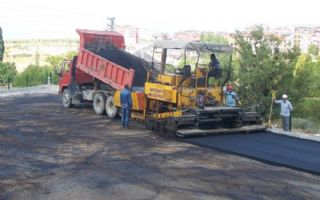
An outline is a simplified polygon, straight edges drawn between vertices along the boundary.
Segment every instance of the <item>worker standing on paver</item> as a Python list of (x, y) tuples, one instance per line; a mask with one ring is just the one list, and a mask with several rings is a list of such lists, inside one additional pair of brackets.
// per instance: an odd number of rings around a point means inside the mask
[(227, 84), (226, 91), (224, 92), (226, 99), (225, 104), (227, 105), (225, 106), (234, 107), (236, 106), (236, 100), (239, 101), (238, 95), (233, 91), (233, 87), (230, 83), (228, 86)]
[(128, 126), (130, 115), (130, 111), (132, 104), (131, 92), (128, 85), (125, 85), (125, 88), (121, 91), (120, 98), (122, 110), (122, 116), (121, 121), (122, 119), (122, 124), (123, 128), (128, 128)]
[(290, 131), (290, 119), (291, 113), (293, 110), (292, 104), (291, 103), (288, 99), (288, 96), (285, 94), (282, 95), (282, 100), (276, 100), (274, 97), (273, 101), (274, 103), (282, 105), (281, 106), (281, 111), (280, 116), (281, 114), (283, 130), (286, 131)]

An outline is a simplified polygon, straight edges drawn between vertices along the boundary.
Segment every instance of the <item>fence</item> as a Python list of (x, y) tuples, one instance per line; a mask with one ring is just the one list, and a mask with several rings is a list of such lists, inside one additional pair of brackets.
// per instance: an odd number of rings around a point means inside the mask
[[(20, 81), (19, 87), (26, 87), (42, 85), (46, 84), (49, 85), (53, 84), (54, 85), (58, 84), (58, 75), (52, 72), (48, 72), (50, 73), (46, 73), (45, 76), (41, 77), (34, 78), (33, 76), (27, 75), (23, 77), (19, 77), (22, 78), (22, 84)], [(5, 86), (8, 90), (12, 87), (15, 87), (15, 80), (17, 77), (14, 79), (7, 78), (7, 80)]]

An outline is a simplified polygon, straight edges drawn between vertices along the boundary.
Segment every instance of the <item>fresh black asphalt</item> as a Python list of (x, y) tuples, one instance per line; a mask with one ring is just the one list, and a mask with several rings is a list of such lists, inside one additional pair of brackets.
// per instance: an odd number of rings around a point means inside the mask
[(106, 116), (96, 115), (91, 106), (85, 105), (68, 109), (61, 106), (61, 98), (55, 94), (47, 94), (29, 93), (21, 96), (0, 97), (0, 200), (100, 200), (104, 199), (123, 200), (160, 199), (189, 200), (207, 200), (211, 199), (246, 200), (319, 200), (320, 194), (320, 176), (284, 167), (273, 166), (250, 159), (205, 148), (179, 141), (172, 138), (161, 137), (154, 133), (145, 129), (143, 125), (132, 121), (129, 129), (122, 129), (120, 119), (110, 120)]
[(221, 135), (206, 137), (185, 138), (186, 141), (197, 145), (215, 149), (222, 151), (239, 155), (255, 159), (257, 160), (275, 165), (279, 165), (311, 173), (320, 175), (320, 142), (295, 138), (283, 135), (265, 132), (260, 133), (244, 134)]

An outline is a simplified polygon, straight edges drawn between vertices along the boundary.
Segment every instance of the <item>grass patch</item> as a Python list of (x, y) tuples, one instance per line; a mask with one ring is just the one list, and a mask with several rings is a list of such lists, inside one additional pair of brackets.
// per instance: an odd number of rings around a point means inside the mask
[(293, 118), (292, 121), (292, 128), (298, 130), (302, 130), (303, 132), (310, 133), (319, 133), (319, 124), (309, 119), (299, 118)]

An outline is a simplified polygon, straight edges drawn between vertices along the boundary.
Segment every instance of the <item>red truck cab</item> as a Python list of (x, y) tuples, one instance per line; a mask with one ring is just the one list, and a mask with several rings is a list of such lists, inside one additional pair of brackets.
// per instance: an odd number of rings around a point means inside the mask
[(88, 84), (92, 84), (92, 79), (94, 78), (90, 75), (86, 73), (85, 73), (77, 68), (76, 69), (77, 56), (76, 56), (71, 60), (64, 60), (61, 69), (59, 81), (59, 93), (63, 94), (62, 93), (65, 88), (67, 88), (71, 81), (72, 73), (75, 73), (75, 78), (76, 82), (80, 85)]

